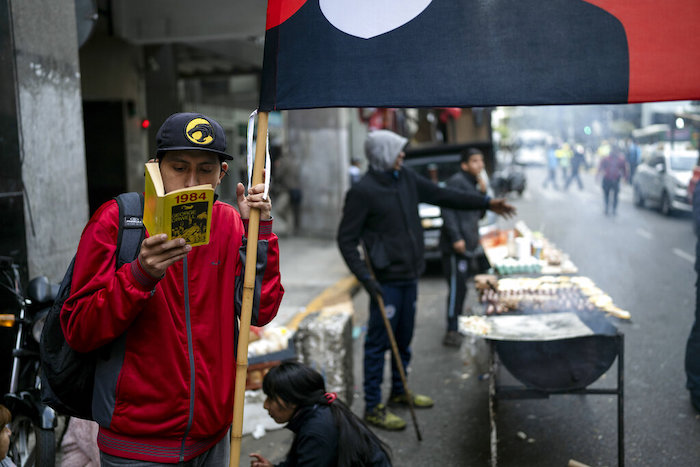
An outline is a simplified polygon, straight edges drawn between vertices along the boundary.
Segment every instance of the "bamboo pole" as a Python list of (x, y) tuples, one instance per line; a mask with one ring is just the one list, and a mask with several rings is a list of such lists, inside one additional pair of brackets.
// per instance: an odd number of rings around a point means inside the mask
[[(242, 307), (241, 312), (236, 361), (236, 376), (234, 392), (234, 400), (230, 458), (229, 467), (238, 467), (240, 462), (245, 388), (247, 378), (249, 333), (254, 293), (258, 236), (259, 232), (260, 210), (256, 208), (251, 209), (248, 228), (248, 235)], [(263, 171), (265, 160), (268, 120), (268, 112), (259, 112), (258, 118), (257, 143), (253, 169), (252, 186), (263, 182)]]

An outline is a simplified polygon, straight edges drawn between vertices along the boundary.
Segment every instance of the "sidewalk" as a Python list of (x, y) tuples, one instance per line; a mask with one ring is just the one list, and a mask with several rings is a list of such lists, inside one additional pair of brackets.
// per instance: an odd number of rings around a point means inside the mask
[[(353, 293), (358, 290), (359, 284), (347, 267), (340, 253), (335, 239), (324, 239), (293, 236), (279, 237), (281, 281), (286, 291), (276, 318), (267, 326), (284, 326), (295, 331), (304, 317), (327, 306), (343, 302), (346, 306), (353, 307), (352, 300)], [(249, 465), (249, 452), (261, 452), (271, 459), (283, 459), (291, 444), (293, 434), (282, 425), (276, 424), (262, 407), (264, 396), (261, 391), (253, 393), (247, 390), (244, 411), (243, 436), (241, 446), (240, 466)]]
[(279, 238), (281, 277), (285, 292), (277, 317), (272, 322), (278, 325), (294, 324), (299, 320), (300, 314), (322, 305), (319, 301), (319, 296), (339, 293), (347, 293), (355, 284), (353, 277), (344, 262), (334, 239), (324, 239), (287, 236)]
[[(454, 466), (473, 465), (487, 465), (489, 453), (488, 382), (481, 377), (485, 370), (472, 363), (469, 345), (459, 349), (442, 346), (445, 329), (445, 299), (447, 295), (447, 282), (434, 264), (431, 272), (420, 278), (415, 330), (412, 345), (414, 357), (408, 372), (408, 380), (411, 390), (432, 396), (437, 401), (431, 410), (416, 410), (417, 423), (425, 440), (418, 442), (410, 412), (403, 408), (392, 409), (408, 423), (407, 430), (392, 432), (373, 428), (373, 432), (391, 447), (393, 465), (429, 467), (436, 465)], [(282, 325), (291, 303), (298, 305), (309, 299), (312, 305), (319, 302), (317, 292), (328, 296), (330, 290), (342, 289), (343, 278), (350, 275), (333, 241), (292, 238), (283, 238), (281, 242), (282, 281), (289, 294), (277, 319)], [(244, 409), (244, 429), (248, 421), (257, 424), (270, 423), (254, 435), (250, 432), (242, 437), (239, 463), (241, 467), (250, 465), (249, 453), (258, 452), (274, 462), (283, 460), (292, 443), (293, 433), (274, 423), (261, 407), (261, 402), (247, 399)], [(350, 300), (353, 311), (353, 395), (345, 401), (354, 413), (361, 417), (364, 410), (363, 385), (363, 345), (368, 314), (368, 295), (360, 287)], [(385, 398), (389, 395), (391, 382), (389, 372), (391, 355), (387, 351), (382, 393)]]
[[(296, 332), (304, 319), (315, 312), (322, 311), (332, 313), (340, 310), (352, 319), (353, 312), (352, 293), (358, 288), (358, 283), (346, 266), (341, 256), (334, 239), (324, 239), (286, 236), (279, 239), (281, 280), (285, 289), (285, 293), (277, 315), (273, 321), (264, 327), (263, 333), (271, 331), (268, 342), (276, 343), (277, 328), (287, 328), (279, 331), (283, 334), (289, 331)], [(246, 391), (243, 428), (243, 435), (261, 435), (266, 430), (277, 430), (282, 427), (274, 422), (263, 408), (264, 396), (261, 391)], [(320, 345), (312, 334), (322, 332), (321, 340), (325, 345), (346, 347), (334, 332), (324, 327), (330, 322), (333, 328), (343, 322), (327, 316), (309, 328), (305, 327), (304, 335), (311, 340), (309, 346)], [(349, 382), (342, 376), (342, 356), (335, 364), (341, 365), (338, 369), (341, 373), (336, 374), (336, 378)], [(249, 378), (256, 382), (262, 375), (250, 373)], [(271, 355), (271, 361), (278, 358), (275, 351), (260, 355)], [(323, 359), (329, 356), (327, 347), (319, 357)], [(326, 329), (331, 334), (325, 335)], [(348, 352), (353, 353), (351, 347)]]

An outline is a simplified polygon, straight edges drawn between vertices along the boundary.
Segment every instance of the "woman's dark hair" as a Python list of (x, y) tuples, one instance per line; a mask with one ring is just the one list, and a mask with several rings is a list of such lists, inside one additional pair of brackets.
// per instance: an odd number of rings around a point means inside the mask
[(0, 429), (1, 431), (4, 427), (4, 426), (10, 423), (12, 419), (11, 413), (10, 413), (9, 409), (4, 406), (5, 405), (0, 404)]
[(323, 378), (318, 372), (299, 362), (288, 360), (273, 368), (264, 376), (262, 388), (264, 393), (270, 398), (287, 404), (294, 404), (299, 408), (316, 404), (329, 406), (338, 430), (338, 467), (347, 467), (371, 464), (377, 450), (382, 450), (388, 459), (390, 458), (390, 448), (383, 442), (342, 402), (338, 399), (333, 400), (326, 397), (325, 384)]

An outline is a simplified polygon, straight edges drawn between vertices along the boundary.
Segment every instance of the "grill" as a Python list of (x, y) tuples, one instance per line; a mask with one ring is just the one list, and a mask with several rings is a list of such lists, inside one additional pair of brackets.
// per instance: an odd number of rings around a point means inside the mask
[[(491, 360), (489, 400), (491, 427), (491, 466), (497, 466), (497, 447), (496, 404), (497, 400), (541, 398), (556, 394), (599, 394), (616, 395), (618, 403), (618, 465), (624, 465), (623, 372), (624, 337), (617, 327), (617, 320), (610, 313), (626, 313), (613, 305), (611, 299), (585, 278), (553, 277), (497, 279), (490, 275), (487, 280), (477, 277), (476, 284), (487, 316), (465, 317), (460, 324), (462, 331), (483, 336), (489, 343)], [(610, 369), (617, 358), (617, 386), (613, 388), (588, 388)], [(499, 381), (499, 369), (501, 365), (522, 385), (516, 386), (501, 385)]]

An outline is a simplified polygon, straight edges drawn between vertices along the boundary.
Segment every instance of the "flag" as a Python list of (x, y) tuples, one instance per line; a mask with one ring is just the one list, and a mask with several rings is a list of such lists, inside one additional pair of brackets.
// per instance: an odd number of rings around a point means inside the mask
[(259, 109), (263, 111), (321, 107), (472, 107), (476, 106), (621, 103), (700, 99), (700, 0), (269, 0)]

